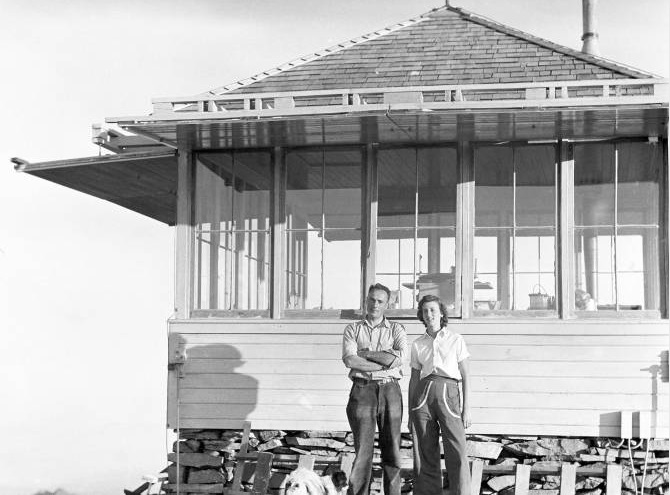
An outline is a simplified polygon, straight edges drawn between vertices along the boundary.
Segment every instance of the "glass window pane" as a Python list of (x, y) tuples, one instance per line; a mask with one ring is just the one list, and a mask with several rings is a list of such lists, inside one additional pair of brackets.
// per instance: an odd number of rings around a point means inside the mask
[(548, 229), (521, 229), (516, 231), (515, 243), (513, 247), (515, 272), (514, 287), (514, 299), (515, 309), (540, 310), (556, 309), (555, 300), (556, 293), (555, 288), (555, 241), (553, 231)]
[(194, 304), (196, 309), (210, 309), (209, 291), (210, 285), (210, 251), (211, 241), (209, 232), (196, 233), (195, 249), (196, 257), (196, 274), (195, 289), (196, 291)]
[(418, 226), (456, 226), (456, 196), (457, 174), (457, 151), (452, 148), (419, 148), (418, 153), (418, 211)]
[(410, 148), (392, 149), (380, 150), (377, 155), (378, 171), (378, 217), (377, 222), (379, 227), (413, 227), (415, 222), (416, 182), (416, 149)]
[(634, 142), (617, 144), (618, 182), (618, 202), (617, 221), (619, 225), (625, 224), (644, 225), (659, 225), (659, 201), (663, 152), (660, 143)]
[(322, 238), (319, 231), (290, 231), (286, 233), (287, 240), (285, 265), (286, 303), (286, 309), (321, 309), (321, 295)]
[(351, 150), (347, 151), (325, 151), (325, 183), (324, 200), (325, 228), (361, 228), (362, 167), (362, 153), (358, 150)]
[(511, 147), (495, 146), (476, 147), (474, 154), (475, 168), (475, 225), (491, 227), (513, 227), (513, 151)]
[(233, 208), (236, 230), (269, 230), (270, 194), (272, 184), (271, 159), (269, 152), (235, 152), (233, 156), (235, 185), (234, 189)]
[(323, 151), (293, 151), (287, 154), (286, 163), (287, 168), (286, 187), (286, 203), (287, 229), (293, 229), (322, 228), (323, 167)]
[(232, 225), (233, 175), (233, 159), (231, 153), (209, 153), (198, 155), (195, 170), (195, 221), (196, 227), (202, 230), (230, 230)]
[(391, 296), (389, 302), (389, 309), (412, 309), (416, 307), (416, 302), (413, 290), (413, 279), (412, 275), (377, 275), (375, 281), (388, 287), (391, 291)]
[(659, 256), (660, 248), (657, 227), (624, 227), (617, 230), (616, 258), (618, 299), (619, 309), (660, 309), (660, 275)]
[(575, 229), (574, 263), (576, 276), (575, 281), (575, 309), (591, 311), (599, 309), (615, 309), (616, 298), (615, 293), (614, 252), (614, 228), (581, 228)]
[(237, 309), (241, 310), (250, 309), (269, 309), (269, 289), (270, 285), (269, 272), (270, 249), (269, 236), (266, 232), (241, 232), (234, 235), (235, 242), (232, 254), (233, 277), (232, 284), (232, 304), (230, 309)]
[(377, 234), (376, 267), (376, 272), (380, 274), (397, 273), (403, 273), (412, 275), (414, 272), (414, 229), (379, 230)]
[(196, 261), (197, 265), (196, 276), (196, 283), (197, 291), (195, 305), (197, 309), (231, 309), (231, 284), (234, 268), (232, 255), (231, 234), (217, 231), (209, 232), (198, 233), (196, 237)]
[[(415, 253), (414, 246), (414, 229), (399, 229), (387, 230), (377, 230), (376, 270), (375, 280), (389, 287), (393, 293), (391, 298), (393, 308), (415, 308), (414, 288)], [(417, 260), (416, 271), (419, 269)]]
[(515, 201), (517, 226), (553, 226), (555, 222), (556, 189), (555, 170), (556, 154), (555, 147), (550, 145), (539, 145), (519, 147), (515, 148), (514, 156), (516, 179), (516, 197)]
[(323, 309), (352, 309), (360, 307), (361, 277), (361, 266), (360, 262), (361, 250), (361, 236), (359, 230), (326, 230), (323, 248)]
[(474, 309), (486, 310), (501, 309), (513, 309), (512, 302), (512, 229), (484, 229), (475, 231), (474, 246), (474, 263), (475, 267), (474, 282)]
[(614, 182), (615, 178), (614, 161), (614, 146), (610, 144), (586, 144), (574, 146), (574, 182), (575, 186), (574, 195), (574, 223), (578, 226), (614, 225)]
[(618, 301), (620, 310), (631, 310), (656, 309), (656, 305), (652, 305), (651, 308), (645, 307), (644, 292), (644, 273), (640, 272), (627, 272), (625, 273), (618, 273), (617, 277), (618, 287)]
[(455, 309), (455, 229), (419, 229), (417, 239), (418, 269), (416, 286), (419, 300), (425, 295), (437, 295), (447, 306), (448, 311), (452, 313)]

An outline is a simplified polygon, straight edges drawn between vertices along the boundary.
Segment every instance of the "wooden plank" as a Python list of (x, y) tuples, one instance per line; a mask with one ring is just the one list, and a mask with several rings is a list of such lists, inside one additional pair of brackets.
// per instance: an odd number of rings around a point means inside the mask
[(574, 218), (574, 167), (573, 144), (561, 140), (560, 145), (560, 163), (559, 174), (560, 178), (559, 199), (559, 215), (560, 237), (564, 241), (557, 243), (558, 250), (557, 254), (559, 279), (559, 311), (561, 318), (566, 319), (571, 317), (574, 306), (574, 247), (574, 234), (573, 230)]
[[(479, 391), (471, 397), (471, 405), (482, 409), (511, 408), (533, 408), (540, 404), (547, 409), (561, 409), (565, 407), (589, 409), (620, 410), (644, 410), (650, 407), (650, 395), (642, 393), (634, 394), (622, 394), (618, 393), (602, 394), (587, 393), (583, 394), (547, 393), (540, 392), (526, 393), (499, 393), (495, 391)], [(214, 404), (218, 403), (235, 404), (263, 404), (279, 406), (303, 403), (323, 405), (345, 406), (348, 395), (348, 390), (319, 390), (305, 391), (301, 390), (243, 389), (211, 389), (186, 389), (181, 392), (182, 403), (192, 404)], [(666, 387), (665, 393), (657, 396), (659, 405), (657, 412), (663, 414), (668, 412), (668, 392)], [(403, 387), (403, 397), (406, 397), (407, 387)]]
[[(456, 331), (464, 335), (557, 335), (627, 336), (639, 338), (642, 342), (645, 336), (667, 336), (667, 320), (632, 320), (620, 319), (598, 320), (572, 320), (548, 319), (544, 320), (528, 319), (479, 319), (464, 320), (455, 319), (450, 322), (450, 326)], [(169, 320), (170, 331), (186, 334), (233, 334), (237, 333), (252, 334), (341, 334), (343, 327), (350, 321), (338, 318), (332, 319), (315, 318), (307, 320), (283, 319), (279, 321), (259, 319), (217, 318), (218, 319), (176, 320)], [(409, 335), (421, 335), (425, 330), (419, 321), (409, 321), (403, 323)]]
[[(558, 328), (548, 329), (545, 335), (526, 335), (470, 334), (462, 331), (463, 327), (453, 329), (464, 336), (467, 346), (477, 345), (498, 346), (510, 346), (531, 345), (535, 347), (573, 346), (578, 347), (626, 347), (656, 349), (667, 345), (667, 335), (649, 334), (642, 333), (634, 335), (573, 335), (567, 330), (561, 334)], [(193, 345), (220, 344), (272, 344), (281, 343), (324, 344), (339, 345), (342, 340), (342, 334), (346, 325), (351, 322), (345, 321), (332, 328), (318, 323), (312, 323), (312, 330), (322, 330), (321, 326), (330, 331), (314, 333), (307, 336), (290, 328), (285, 329), (284, 333), (274, 332), (256, 333), (253, 338), (249, 338), (249, 333), (227, 332), (225, 326), (220, 329), (221, 333), (186, 333), (176, 332), (172, 327), (170, 333), (180, 335), (184, 342)], [(410, 343), (421, 335), (409, 332), (408, 339)], [(412, 328), (412, 322), (401, 321), (406, 330)]]
[(530, 474), (531, 469), (529, 465), (521, 464), (516, 465), (515, 473), (516, 477), (515, 482), (515, 486), (514, 491), (515, 495), (528, 495), (529, 488)]
[[(323, 90), (310, 90), (230, 94), (192, 96), (158, 97), (152, 98), (152, 103), (195, 103), (199, 101), (212, 100), (219, 102), (223, 101), (243, 99), (294, 96), (292, 97), (309, 96), (339, 96), (346, 93), (371, 94), (397, 92), (413, 92), (420, 91), (424, 92), (466, 90), (501, 90), (532, 88), (563, 87), (603, 87), (603, 80), (594, 79), (590, 80), (577, 80), (534, 82), (516, 82), (485, 84), (457, 84), (425, 86), (358, 88), (354, 87)], [(650, 85), (663, 87), (668, 85), (668, 79), (613, 79), (606, 81), (609, 86), (641, 86)]]
[[(571, 361), (560, 362), (518, 361), (498, 361), (471, 359), (470, 364), (471, 374), (477, 376), (505, 376), (516, 377), (521, 375), (519, 366), (523, 366), (523, 376), (550, 377), (608, 378), (652, 378), (651, 373), (644, 368), (649, 366), (649, 361), (625, 362), (593, 362)], [(340, 359), (318, 359), (295, 361), (296, 360), (271, 358), (267, 359), (247, 359), (240, 365), (240, 359), (219, 359), (191, 358), (186, 361), (184, 368), (185, 373), (230, 373), (254, 375), (259, 374), (299, 374), (322, 375), (340, 375), (346, 371)]]
[[(474, 425), (468, 430), (468, 434), (523, 435), (572, 436), (617, 437), (619, 432), (618, 426), (579, 425), (527, 424), (513, 423), (499, 424), (479, 423)], [(256, 427), (264, 429), (322, 430), (345, 430), (349, 428), (347, 420), (331, 421), (309, 418), (293, 418), (289, 420), (259, 420), (255, 422)], [(195, 428), (228, 429), (239, 428), (239, 420), (234, 420), (219, 418), (197, 418), (193, 419), (183, 419), (182, 428)], [(670, 428), (657, 428), (657, 437), (667, 437), (670, 433)], [(402, 431), (408, 431), (404, 427)]]
[(298, 459), (298, 468), (304, 468), (309, 470), (313, 470), (314, 468), (315, 459), (314, 456), (310, 455), (300, 455)]
[(189, 318), (192, 304), (192, 274), (193, 264), (192, 227), (191, 215), (192, 209), (192, 198), (193, 156), (191, 150), (191, 144), (186, 133), (182, 131), (178, 136), (180, 152), (178, 156), (177, 210), (177, 223), (176, 227), (175, 254), (176, 263), (175, 270), (175, 286), (174, 299), (175, 317), (180, 318)]
[[(185, 404), (181, 406), (182, 419), (208, 418), (239, 419), (247, 418), (253, 422), (269, 420), (290, 420), (299, 418), (317, 417), (325, 421), (346, 421), (346, 408), (341, 405), (318, 405), (306, 403), (278, 407), (272, 404)], [(546, 424), (571, 426), (572, 425), (598, 425), (603, 427), (620, 425), (620, 418), (607, 409), (552, 409), (530, 408), (519, 409), (505, 408), (486, 408), (472, 407), (471, 416), (474, 424), (486, 422), (499, 424), (516, 423), (541, 425)], [(667, 427), (669, 421), (666, 414), (657, 419), (659, 427)]]
[(484, 465), (482, 459), (473, 459), (471, 467), (471, 495), (480, 495), (483, 472)]
[[(652, 384), (650, 378), (631, 378), (627, 380), (600, 378), (591, 378), (587, 380), (576, 380), (571, 377), (519, 377), (513, 380), (508, 377), (484, 376), (472, 376), (472, 393), (487, 391), (532, 393), (536, 392), (553, 393), (609, 393), (636, 394), (643, 393), (652, 394)], [(226, 388), (249, 389), (266, 388), (280, 390), (336, 390), (347, 391), (350, 387), (350, 382), (344, 372), (339, 375), (328, 375), (312, 376), (301, 374), (258, 374), (253, 376), (230, 374), (188, 374), (182, 379), (181, 388)], [(657, 384), (667, 389), (668, 384)]]
[(576, 470), (577, 466), (573, 464), (567, 463), (562, 463), (561, 468), (560, 491), (560, 495), (575, 495), (576, 474)]
[(606, 474), (606, 495), (621, 495), (622, 481), (622, 466), (617, 464), (608, 464)]
[(134, 490), (128, 490), (124, 489), (124, 495), (139, 495), (149, 488), (150, 488), (151, 484), (147, 482), (145, 482), (138, 487)]
[(246, 466), (249, 461), (244, 460), (237, 463), (234, 473), (232, 482), (230, 486), (230, 491), (234, 493), (241, 490), (242, 477), (245, 470)]
[(269, 485), (273, 455), (271, 452), (263, 452), (259, 454), (256, 466), (252, 491), (253, 495), (261, 495), (266, 494)]
[(474, 238), (474, 215), (475, 201), (474, 192), (475, 188), (474, 177), (474, 152), (469, 141), (465, 140), (459, 143), (458, 152), (459, 171), (461, 180), (457, 186), (457, 201), (464, 205), (460, 210), (460, 215), (457, 221), (457, 238), (461, 241), (457, 245), (458, 255), (462, 262), (457, 264), (458, 278), (456, 282), (456, 296), (461, 291), (460, 313), (464, 319), (472, 316), (474, 296), (474, 282), (470, 274), (474, 274), (474, 262), (471, 256), (462, 256), (462, 253), (472, 253)]
[(239, 453), (239, 454), (243, 456), (248, 452), (249, 440), (251, 428), (251, 422), (246, 420), (243, 424), (243, 431)]
[(285, 222), (283, 188), (283, 183), (285, 175), (285, 159), (284, 150), (280, 147), (275, 147), (273, 155), (273, 186), (271, 194), (272, 207), (270, 220), (274, 228), (272, 239), (271, 260), (272, 279), (271, 304), (271, 312), (272, 318), (276, 319), (281, 317), (281, 313), (284, 295), (283, 288), (283, 245)]
[[(202, 484), (178, 484), (169, 483), (165, 485), (168, 491), (176, 494), (178, 487), (182, 494), (192, 493), (196, 494), (203, 493), (219, 494), (224, 493), (224, 486), (222, 483)], [(227, 490), (225, 493), (229, 493)]]
[(351, 478), (350, 477), (352, 468), (355, 457), (355, 455), (351, 454), (346, 454), (340, 457), (340, 470), (346, 474), (347, 479)]
[(376, 249), (374, 248), (377, 244), (377, 223), (378, 201), (377, 158), (377, 148), (370, 145), (366, 145), (366, 158), (364, 179), (366, 184), (363, 205), (363, 214), (362, 218), (364, 222), (362, 235), (362, 239), (364, 258), (363, 262), (364, 270), (363, 285), (361, 293), (361, 308), (365, 308), (365, 301), (367, 294), (367, 287), (375, 283), (376, 273)]
[[(578, 98), (531, 101), (524, 99), (463, 101), (459, 102), (438, 102), (379, 104), (370, 104), (358, 106), (340, 105), (309, 106), (286, 109), (232, 110), (217, 112), (199, 112), (193, 111), (168, 113), (157, 115), (150, 115), (115, 117), (109, 117), (104, 120), (109, 123), (125, 123), (130, 121), (146, 124), (157, 122), (178, 122), (184, 120), (194, 121), (205, 120), (233, 120), (250, 118), (297, 117), (311, 117), (323, 115), (364, 113), (369, 114), (375, 112), (383, 114), (389, 110), (399, 112), (415, 112), (427, 110), (475, 110), (548, 109), (554, 109), (588, 107), (617, 107), (664, 104), (663, 98), (656, 95), (630, 95), (618, 97), (582, 97)], [(547, 135), (542, 132), (536, 136)], [(140, 132), (135, 127), (133, 132)]]
[[(624, 346), (614, 347), (557, 345), (553, 346), (517, 345), (512, 346), (477, 344), (468, 346), (471, 355), (483, 360), (520, 361), (552, 361), (556, 362), (575, 361), (607, 361), (612, 362), (649, 361), (653, 362), (658, 361), (661, 349), (652, 347), (639, 347), (633, 352)], [(234, 346), (221, 345), (201, 346), (186, 346), (187, 355), (192, 358), (225, 358), (260, 359), (285, 356), (289, 355), (297, 359), (339, 359), (341, 355), (341, 344), (325, 344), (317, 346), (308, 343), (300, 344), (290, 344), (278, 343), (270, 345), (261, 345), (247, 343)]]
[[(529, 345), (544, 347), (549, 347), (558, 345), (622, 347), (646, 347), (655, 349), (659, 347), (667, 346), (667, 335), (644, 334), (626, 335), (610, 335), (572, 334), (566, 330), (559, 333), (557, 329), (545, 335), (527, 335), (469, 334), (461, 331), (464, 327), (460, 327), (458, 332), (463, 334), (467, 345), (500, 345), (504, 346)], [(285, 329), (283, 333), (269, 333), (255, 334), (252, 339), (247, 332), (242, 331), (236, 333), (234, 328), (222, 327), (220, 333), (184, 333), (180, 335), (184, 342), (193, 345), (220, 344), (257, 344), (298, 343), (316, 345), (327, 344), (340, 345), (344, 328), (348, 322), (343, 321), (335, 326), (325, 325), (326, 329), (332, 331), (307, 335), (300, 333), (293, 333), (293, 328), (289, 327)], [(409, 334), (408, 339), (409, 343), (418, 338), (419, 334)], [(412, 322), (401, 321), (406, 328), (411, 327)], [(316, 330), (313, 323), (311, 329)], [(319, 324), (319, 331), (323, 325)], [(171, 333), (180, 333), (173, 330)]]

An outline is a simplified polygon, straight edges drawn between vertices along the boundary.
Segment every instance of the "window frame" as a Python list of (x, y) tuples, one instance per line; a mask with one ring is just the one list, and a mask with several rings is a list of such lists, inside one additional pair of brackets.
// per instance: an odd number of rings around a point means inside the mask
[[(456, 149), (458, 182), (456, 189), (456, 249), (455, 318), (468, 320), (496, 318), (506, 320), (513, 318), (528, 320), (534, 318), (600, 320), (649, 320), (668, 319), (669, 300), (668, 275), (670, 271), (670, 258), (668, 246), (670, 179), (668, 171), (668, 138), (658, 138), (662, 156), (660, 184), (659, 246), (660, 310), (604, 310), (593, 312), (574, 310), (574, 176), (575, 170), (574, 145), (591, 143), (614, 144), (621, 142), (647, 142), (647, 136), (599, 140), (549, 140), (535, 143), (526, 141), (504, 143), (510, 145), (553, 144), (556, 148), (556, 203), (555, 250), (556, 310), (473, 311), (473, 278), (463, 274), (474, 274), (473, 244), (475, 231), (474, 165), (474, 148), (495, 143), (471, 141), (423, 143), (408, 142), (395, 144), (339, 145), (194, 150), (186, 148), (180, 155), (178, 193), (178, 223), (176, 229), (176, 299), (182, 302), (176, 313), (181, 318), (245, 318), (252, 317), (268, 319), (346, 319), (359, 318), (364, 312), (366, 288), (375, 281), (376, 259), (378, 186), (377, 152), (381, 149), (447, 147)], [(283, 310), (285, 277), (284, 257), (286, 229), (285, 212), (286, 155), (291, 150), (326, 150), (360, 149), (362, 157), (361, 214), (361, 279), (359, 308), (344, 310)], [(196, 239), (195, 210), (196, 201), (195, 176), (197, 158), (201, 152), (269, 152), (271, 157), (272, 187), (270, 193), (270, 278), (269, 310), (195, 309), (196, 275), (195, 243)], [(416, 315), (414, 308), (387, 311), (389, 317), (414, 319)]]
[[(645, 309), (641, 310), (625, 309), (604, 309), (593, 311), (575, 309), (574, 292), (575, 285), (574, 246), (574, 234), (577, 228), (589, 228), (575, 225), (574, 216), (574, 202), (575, 146), (593, 144), (613, 145), (614, 149), (614, 218), (612, 226), (616, 240), (618, 227), (618, 205), (619, 185), (618, 176), (619, 170), (617, 145), (623, 143), (641, 143), (652, 142), (649, 137), (626, 137), (628, 138), (569, 140), (560, 142), (562, 159), (559, 170), (561, 174), (561, 198), (566, 204), (561, 206), (561, 246), (562, 250), (561, 261), (561, 307), (560, 314), (562, 319), (600, 320), (653, 320), (668, 319), (669, 303), (668, 297), (670, 290), (668, 284), (670, 269), (670, 261), (668, 257), (669, 223), (669, 194), (670, 184), (668, 172), (668, 138), (658, 138), (657, 142), (662, 154), (661, 173), (659, 178), (658, 257), (660, 301), (659, 309)], [(616, 267), (614, 277), (618, 277)]]
[[(508, 229), (512, 231), (511, 239), (516, 250), (515, 232), (519, 229), (523, 231), (535, 228), (540, 230), (549, 228), (544, 226), (536, 227), (523, 226), (519, 227), (516, 224), (516, 177), (513, 175), (512, 192), (513, 202), (512, 206), (513, 222), (512, 227), (478, 227), (475, 223), (476, 208), (475, 203), (476, 199), (475, 190), (477, 185), (475, 178), (475, 152), (478, 148), (499, 146), (512, 149), (512, 165), (515, 166), (515, 148), (523, 147), (546, 146), (550, 145), (554, 147), (554, 223), (553, 227), (554, 235), (554, 283), (555, 305), (554, 309), (538, 310), (519, 309), (487, 310), (474, 308), (474, 291), (469, 292), (470, 298), (462, 301), (463, 307), (468, 306), (470, 318), (507, 318), (511, 317), (532, 318), (545, 318), (556, 319), (560, 317), (560, 268), (559, 257), (561, 240), (560, 233), (561, 220), (560, 209), (562, 189), (560, 180), (561, 158), (559, 141), (534, 142), (522, 141), (498, 142), (480, 141), (471, 143), (471, 158), (469, 166), (471, 172), (472, 218), (466, 239), (467, 247), (463, 252), (473, 254), (469, 256), (471, 264), (470, 277), (474, 282), (475, 271), (474, 260), (474, 250), (475, 234), (478, 229), (485, 230)], [(514, 255), (511, 260), (512, 266), (510, 278), (514, 280), (516, 275)]]
[[(358, 308), (324, 309), (291, 309), (285, 308), (286, 258), (286, 240), (289, 231), (300, 231), (300, 229), (287, 229), (286, 220), (286, 193), (288, 162), (287, 158), (288, 154), (295, 151), (320, 152), (324, 154), (328, 151), (358, 151), (361, 155), (361, 221), (360, 232), (361, 236), (360, 261), (360, 277), (361, 283), (358, 291), (363, 295), (366, 278), (366, 263), (364, 254), (370, 250), (366, 242), (368, 207), (369, 147), (361, 145), (312, 145), (308, 146), (294, 146), (281, 148), (281, 159), (277, 163), (279, 170), (278, 182), (274, 184), (278, 188), (279, 207), (276, 211), (277, 220), (275, 224), (277, 228), (273, 231), (271, 223), (271, 234), (276, 240), (278, 247), (278, 257), (273, 255), (272, 260), (273, 264), (279, 267), (278, 274), (279, 293), (270, 296), (274, 303), (273, 318), (295, 319), (316, 318), (331, 318), (354, 319), (360, 318), (363, 312), (365, 296), (360, 297)], [(321, 231), (328, 230), (322, 223)], [(322, 188), (322, 199), (326, 190)], [(325, 172), (322, 180), (325, 185)], [(320, 278), (323, 279), (323, 271)], [(323, 302), (323, 292), (321, 296)]]
[[(274, 284), (275, 280), (274, 267), (274, 235), (276, 218), (277, 214), (275, 210), (276, 180), (275, 176), (277, 159), (275, 148), (258, 148), (208, 149), (191, 151), (190, 165), (191, 169), (189, 176), (190, 185), (189, 190), (189, 223), (190, 251), (189, 255), (190, 265), (189, 301), (191, 318), (229, 317), (234, 318), (240, 317), (249, 318), (274, 318), (273, 310), (274, 302)], [(234, 163), (236, 154), (255, 153), (267, 153), (269, 157), (270, 172), (273, 177), (271, 181), (269, 204), (269, 228), (267, 232), (270, 255), (268, 260), (270, 279), (268, 283), (268, 309), (242, 309), (198, 308), (196, 302), (200, 289), (198, 285), (198, 265), (199, 261), (197, 243), (198, 234), (204, 232), (197, 229), (196, 210), (198, 202), (197, 193), (197, 176), (198, 160), (200, 155), (216, 154), (217, 153), (230, 154)], [(250, 232), (266, 232), (262, 230), (253, 231), (233, 229), (229, 231), (217, 231), (222, 234), (233, 236)]]
[[(377, 156), (379, 151), (398, 149), (405, 149), (414, 150), (416, 175), (414, 224), (412, 228), (414, 233), (414, 249), (416, 250), (417, 235), (420, 230), (439, 230), (441, 227), (422, 227), (418, 226), (419, 188), (419, 163), (418, 156), (419, 150), (434, 148), (448, 148), (456, 151), (456, 175), (458, 180), (456, 187), (456, 225), (447, 227), (444, 229), (453, 229), (455, 233), (455, 276), (454, 299), (454, 312), (448, 316), (452, 318), (462, 318), (463, 304), (462, 290), (463, 256), (462, 236), (463, 228), (463, 207), (461, 202), (463, 178), (463, 164), (461, 147), (458, 142), (436, 142), (432, 143), (407, 143), (377, 144), (373, 145), (374, 153), (374, 162), (373, 167), (370, 171), (371, 184), (369, 184), (372, 190), (370, 195), (369, 214), (374, 223), (369, 223), (370, 246), (376, 246), (378, 227), (377, 223), (378, 193), (379, 181)], [(387, 309), (385, 315), (394, 318), (402, 318), (415, 319), (417, 315), (417, 308), (401, 308), (397, 309)], [(369, 278), (365, 280), (364, 289), (376, 282), (376, 257), (368, 257), (368, 266), (366, 272)], [(383, 230), (409, 230), (404, 227), (389, 227)], [(413, 279), (417, 278), (416, 260), (414, 260)], [(369, 251), (377, 253), (375, 248)], [(365, 297), (365, 290), (362, 295), (363, 300)]]

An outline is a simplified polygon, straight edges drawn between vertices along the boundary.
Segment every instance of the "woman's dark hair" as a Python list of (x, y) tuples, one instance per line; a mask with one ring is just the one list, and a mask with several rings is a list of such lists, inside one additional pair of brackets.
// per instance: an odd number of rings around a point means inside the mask
[(420, 301), (418, 307), (417, 316), (420, 321), (426, 326), (426, 324), (423, 319), (422, 309), (425, 304), (431, 302), (436, 302), (438, 303), (441, 315), (440, 323), (440, 327), (446, 326), (448, 322), (447, 311), (446, 305), (440, 300), (440, 298), (434, 295), (425, 295)]

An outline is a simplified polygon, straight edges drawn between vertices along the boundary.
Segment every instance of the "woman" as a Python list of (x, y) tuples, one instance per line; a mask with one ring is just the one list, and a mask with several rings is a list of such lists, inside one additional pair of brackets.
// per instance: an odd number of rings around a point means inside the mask
[[(441, 432), (444, 449), (446, 469), (448, 474), (451, 495), (470, 495), (470, 476), (466, 448), (465, 428), (470, 427), (468, 351), (462, 336), (447, 329), (446, 307), (437, 296), (427, 295), (420, 300), (417, 316), (426, 328), (426, 333), (412, 343), (410, 364), (412, 369), (409, 387), (410, 423), (417, 455), (415, 465), (414, 495), (434, 495), (442, 493), (442, 483), (439, 438)], [(462, 384), (463, 394), (462, 409), (458, 384)]]

